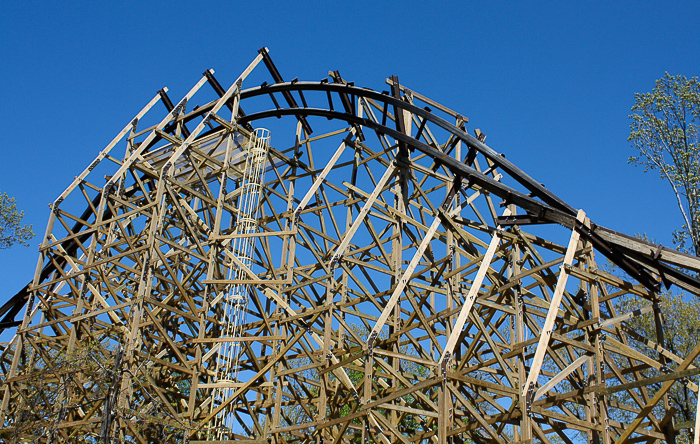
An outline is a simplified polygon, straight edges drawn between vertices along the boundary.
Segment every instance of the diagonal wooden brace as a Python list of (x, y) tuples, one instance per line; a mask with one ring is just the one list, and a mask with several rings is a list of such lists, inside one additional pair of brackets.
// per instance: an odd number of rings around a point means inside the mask
[[(646, 417), (651, 413), (653, 409), (677, 380), (675, 379), (665, 382), (662, 386), (656, 393), (652, 399), (642, 408), (638, 415), (630, 425), (624, 429), (622, 433), (615, 443), (616, 444), (623, 444), (639, 426)], [(691, 365), (693, 361), (700, 353), (700, 345), (698, 343), (679, 366), (674, 371), (679, 372), (685, 370)], [(698, 443), (698, 433), (696, 428), (694, 442)]]
[[(297, 313), (288, 303), (275, 292), (266, 286), (263, 286), (262, 290), (265, 295), (273, 300), (291, 317), (296, 317)], [(359, 395), (344, 368), (340, 367), (333, 370), (333, 372), (347, 389), (351, 391), (355, 399), (359, 399)], [(234, 255), (229, 252), (226, 252), (227, 256), (233, 260), (251, 279), (256, 279), (257, 275)], [(308, 331), (314, 340), (322, 350), (324, 347), (324, 341), (317, 333), (310, 329)], [(337, 364), (340, 362), (335, 355), (331, 354), (330, 359), (333, 364)]]
[[(536, 352), (531, 365), (530, 372), (526, 381), (522, 389), (522, 397), (534, 396), (534, 386), (539, 376), (546, 352), (549, 344), (556, 319), (568, 278), (568, 272), (565, 265), (571, 265), (579, 242), (580, 235), (577, 230), (572, 229), (571, 237), (564, 258), (563, 264), (560, 269), (559, 276), (545, 322), (542, 328)], [(585, 219), (585, 211), (579, 210), (577, 216), (577, 220), (583, 223)], [(530, 403), (535, 399), (529, 399)]]
[[(80, 175), (76, 176), (74, 180), (71, 184), (54, 202), (53, 209), (57, 208), (59, 203), (63, 201), (87, 176), (110, 152), (123, 138), (131, 129), (135, 128), (136, 123), (160, 100), (160, 95), (156, 93), (156, 96), (129, 122), (98, 155), (95, 159)], [(167, 91), (167, 87), (162, 89)]]
[(175, 107), (175, 109), (156, 125), (149, 135), (140, 144), (138, 149), (134, 150), (118, 169), (107, 182), (103, 188), (103, 194), (114, 186), (122, 175), (137, 161), (140, 159), (143, 152), (157, 136), (157, 130), (161, 130), (178, 115), (173, 112), (180, 109), (207, 81), (206, 76), (203, 76), (198, 83), (194, 85)]
[(396, 168), (395, 162), (393, 162), (387, 169), (366, 201), (362, 209), (350, 228), (345, 234), (340, 244), (335, 251), (331, 258), (330, 264), (330, 268), (333, 269), (344, 253), (350, 242), (379, 195), (383, 190), (390, 178), (395, 174)]
[[(465, 302), (461, 309), (453, 329), (448, 339), (444, 350), (439, 361), (439, 367), (444, 375), (446, 368), (454, 352), (454, 348), (465, 324), (468, 318), (484, 279), (487, 273), (496, 250), (502, 238), (501, 226), (498, 226), (494, 234), (480, 265), (471, 287), (466, 297)], [(510, 210), (506, 208), (502, 217), (506, 217), (510, 215)]]
[(538, 389), (533, 398), (533, 401), (539, 398), (545, 394), (557, 384), (564, 379), (569, 375), (575, 371), (585, 363), (591, 356), (584, 354), (577, 359), (552, 378), (552, 379)]
[(262, 59), (262, 55), (258, 55), (249, 65), (221, 98), (219, 98), (215, 105), (181, 145), (170, 157), (163, 170), (164, 174), (173, 175), (176, 161), (194, 141), (209, 123), (212, 115), (217, 113), (235, 93), (240, 91), (242, 81), (247, 77)]
[[(387, 304), (368, 337), (367, 344), (367, 348), (371, 349), (379, 333), (383, 327), (404, 290), (410, 278), (440, 225), (441, 221), (440, 213), (438, 214), (429, 228), (419, 246), (408, 266), (395, 288)], [(458, 206), (457, 208), (445, 214), (446, 217), (451, 217), (461, 210), (462, 206)], [(443, 206), (444, 208), (450, 205), (454, 198), (454, 194), (451, 194)]]
[[(345, 139), (333, 155), (307, 192), (297, 207), (294, 212), (294, 220), (296, 221), (301, 213), (305, 208), (311, 198), (316, 192), (323, 182), (347, 146), (347, 139)], [(356, 129), (353, 127), (350, 131), (351, 135), (355, 135)]]

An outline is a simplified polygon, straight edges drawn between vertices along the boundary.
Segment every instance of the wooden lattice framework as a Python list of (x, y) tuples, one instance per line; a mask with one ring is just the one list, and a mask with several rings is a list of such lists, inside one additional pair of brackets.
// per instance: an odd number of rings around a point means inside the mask
[[(40, 442), (76, 442), (88, 439), (119, 442), (157, 442), (155, 427), (172, 442), (360, 442), (364, 443), (533, 442), (648, 442), (673, 440), (677, 430), (693, 424), (674, 424), (664, 396), (674, 382), (696, 392), (698, 387), (686, 378), (700, 372), (693, 364), (700, 345), (687, 356), (676, 356), (665, 346), (658, 297), (664, 283), (700, 296), (700, 259), (599, 227), (485, 144), (483, 133), (467, 134), (466, 118), (388, 78), (389, 93), (349, 85), (334, 71), (322, 82), (284, 82), (264, 48), (227, 91), (207, 72), (176, 106), (162, 89), (54, 202), (33, 281), (2, 308), (2, 327), (14, 329), (0, 361), (3, 380), (1, 409), (5, 430), (19, 430), (21, 423), (35, 420)], [(82, 382), (46, 399), (56, 416), (35, 418), (20, 411), (34, 395), (30, 375), (78, 349), (86, 337), (104, 345), (112, 379), (103, 393), (76, 368), (70, 373), (49, 373), (58, 387), (68, 378)], [(235, 230), (248, 145), (256, 140), (251, 124), (274, 123), (292, 119), (291, 132), (272, 132), (257, 215), (257, 234), (241, 234)], [(223, 300), (236, 285), (246, 285), (247, 299), (234, 336), (226, 334)], [(215, 369), (220, 347), (236, 343), (236, 379), (217, 380)], [(242, 81), (263, 61), (272, 77), (271, 83), (243, 90)], [(253, 265), (242, 264), (232, 246), (235, 238), (254, 238)], [(657, 334), (647, 338), (626, 324), (635, 315), (655, 318)], [(637, 311), (618, 314), (616, 301), (634, 296), (644, 303)], [(198, 107), (190, 106), (207, 82), (219, 97)], [(146, 129), (143, 122), (160, 100), (169, 112)], [(615, 275), (598, 265), (607, 258), (622, 270)], [(216, 428), (216, 417), (233, 419), (234, 428)], [(324, 128), (323, 135), (312, 135), (312, 126)]]

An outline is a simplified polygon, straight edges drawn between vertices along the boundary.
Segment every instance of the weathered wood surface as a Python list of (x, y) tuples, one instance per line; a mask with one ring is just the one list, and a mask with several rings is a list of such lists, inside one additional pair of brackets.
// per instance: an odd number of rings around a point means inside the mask
[[(628, 326), (638, 316), (657, 316), (658, 282), (604, 272), (595, 260), (602, 244), (612, 261), (631, 261), (655, 280), (663, 267), (681, 267), (670, 281), (692, 292), (700, 260), (597, 226), (485, 144), (484, 134), (469, 135), (463, 130), (468, 119), (392, 80), (390, 95), (352, 86), (334, 72), (330, 82), (282, 82), (274, 74), (269, 86), (244, 89), (238, 80), (224, 91), (209, 71), (165, 117), (158, 115), (156, 95), (55, 201), (32, 283), (14, 303), (26, 309), (13, 339), (4, 345), (0, 361), (3, 431), (16, 431), (26, 402), (38, 396), (32, 382), (38, 370), (65, 391), (42, 408), (53, 420), (36, 420), (44, 442), (103, 436), (147, 443), (158, 430), (179, 442), (386, 442), (619, 442), (628, 438), (652, 442), (666, 439), (676, 430), (669, 415), (656, 408), (674, 383), (697, 392), (697, 384), (684, 380), (699, 373), (695, 356), (676, 356), (658, 334), (648, 338)], [(238, 219), (248, 124), (269, 116), (297, 116), (295, 133), (273, 132), (257, 219), (258, 234), (237, 234), (233, 229)], [(84, 371), (51, 370), (58, 360), (80, 350), (87, 338), (97, 339), (120, 366), (110, 387), (100, 394), (68, 382), (67, 374), (86, 385)], [(234, 285), (247, 285), (248, 298), (238, 336), (228, 336), (221, 306)], [(214, 380), (217, 352), (228, 344), (238, 344), (236, 380)], [(255, 248), (252, 266), (242, 264), (233, 248), (234, 242), (253, 239)], [(195, 109), (193, 105), (208, 82), (220, 97)], [(239, 425), (230, 430), (213, 430), (214, 417), (228, 414)], [(637, 310), (618, 314), (619, 301), (632, 296), (644, 301)], [(507, 218), (525, 215), (547, 228), (512, 225)], [(259, 61), (270, 59), (262, 52), (240, 77), (242, 82)], [(214, 395), (219, 388), (231, 389), (225, 400)], [(144, 129), (140, 123), (146, 116), (158, 124)], [(288, 106), (286, 92), (294, 93), (296, 108)], [(317, 121), (322, 134), (309, 134)]]

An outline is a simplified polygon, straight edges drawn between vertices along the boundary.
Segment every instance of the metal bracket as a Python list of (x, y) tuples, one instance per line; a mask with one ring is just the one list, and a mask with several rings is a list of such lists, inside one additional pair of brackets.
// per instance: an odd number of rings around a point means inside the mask
[(533, 416), (532, 409), (532, 404), (534, 400), (535, 390), (535, 383), (531, 382), (528, 388), (525, 401), (526, 403), (526, 412), (527, 416), (531, 417)]
[(368, 348), (370, 351), (371, 352), (373, 345), (376, 340), (378, 336), (378, 332), (374, 331), (370, 334), (370, 335), (367, 342)]
[(447, 378), (447, 367), (451, 359), (452, 353), (448, 351), (449, 352), (446, 352), (443, 360), (442, 361), (440, 370), (444, 380)]
[(537, 224), (550, 223), (547, 221), (541, 220), (539, 216), (530, 214), (525, 214), (523, 215), (499, 216), (497, 219), (497, 224), (502, 226), (523, 225), (530, 225)]

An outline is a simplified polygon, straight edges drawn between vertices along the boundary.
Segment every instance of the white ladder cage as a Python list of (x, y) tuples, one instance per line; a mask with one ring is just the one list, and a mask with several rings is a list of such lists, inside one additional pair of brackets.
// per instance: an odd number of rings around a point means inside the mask
[[(248, 278), (245, 268), (252, 269), (256, 238), (254, 234), (258, 232), (257, 215), (270, 143), (270, 131), (260, 127), (254, 131), (246, 146), (245, 161), (238, 199), (237, 218), (230, 251), (243, 266), (233, 261), (228, 271), (228, 280), (240, 281)], [(211, 412), (218, 407), (235, 392), (237, 387), (233, 385), (237, 380), (239, 368), (238, 362), (241, 348), (240, 341), (222, 341), (217, 354), (214, 382), (229, 385), (214, 388), (212, 395)], [(246, 319), (249, 285), (244, 283), (232, 283), (223, 301), (223, 328), (220, 338), (240, 338)], [(237, 424), (235, 415), (226, 407), (214, 419), (215, 432), (209, 439), (223, 439)]]

